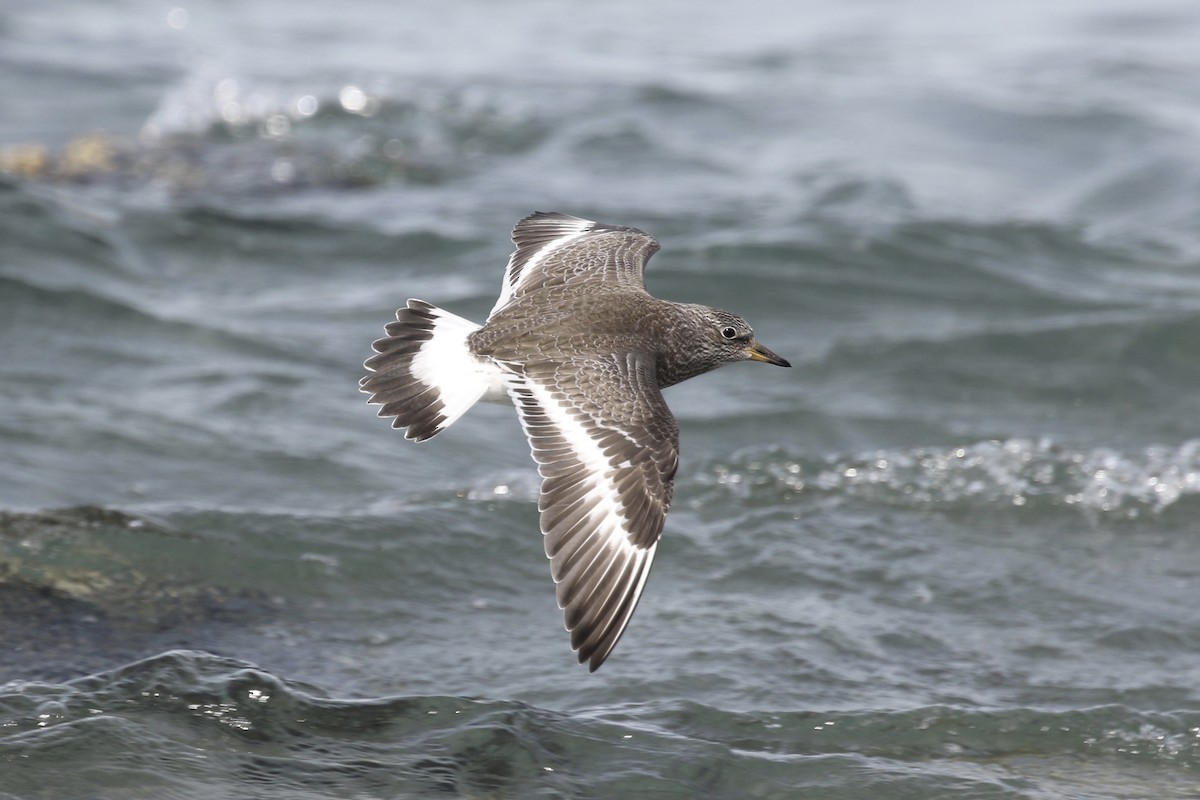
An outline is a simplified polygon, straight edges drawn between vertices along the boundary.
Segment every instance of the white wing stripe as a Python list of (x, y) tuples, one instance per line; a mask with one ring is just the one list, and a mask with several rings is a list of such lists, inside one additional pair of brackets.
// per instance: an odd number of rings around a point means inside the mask
[[(610, 536), (618, 536), (627, 544), (628, 531), (624, 530), (625, 516), (618, 492), (610, 474), (612, 466), (601, 448), (587, 433), (580, 421), (544, 387), (533, 381), (520, 381), (520, 387), (528, 391), (558, 434), (568, 443), (580, 462), (591, 476), (590, 487), (586, 495), (596, 498), (597, 504), (592, 513), (599, 516), (598, 526)], [(537, 451), (537, 440), (541, 434), (532, 426), (525, 422), (522, 414), (522, 422)], [(514, 401), (521, 405), (522, 401), (514, 395)]]

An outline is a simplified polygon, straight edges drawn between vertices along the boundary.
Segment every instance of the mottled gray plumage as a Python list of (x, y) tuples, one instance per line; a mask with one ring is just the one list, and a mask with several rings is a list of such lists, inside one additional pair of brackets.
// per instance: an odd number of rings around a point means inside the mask
[(499, 298), (484, 326), (477, 326), (421, 301), (410, 300), (374, 347), (361, 388), (409, 439), (425, 440), (449, 425), (480, 397), (495, 398), (502, 390), (514, 404), (542, 478), (539, 506), (544, 543), (573, 650), (594, 670), (606, 659), (627, 625), (644, 586), (670, 504), (678, 458), (678, 428), (660, 389), (732, 362), (748, 360), (791, 366), (757, 342), (749, 325), (735, 314), (704, 306), (661, 301), (645, 292), (642, 269), (660, 245), (643, 231), (552, 213), (536, 213), (518, 223), (512, 234), (516, 249), (509, 261)]

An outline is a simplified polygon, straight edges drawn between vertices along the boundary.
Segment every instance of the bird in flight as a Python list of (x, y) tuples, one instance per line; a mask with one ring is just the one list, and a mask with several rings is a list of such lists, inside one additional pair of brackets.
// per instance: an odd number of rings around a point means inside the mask
[(514, 244), (497, 301), (482, 327), (421, 300), (409, 299), (374, 346), (359, 387), (408, 439), (424, 442), (452, 424), (480, 399), (514, 403), (542, 479), (539, 499), (540, 525), (560, 608), (578, 660), (594, 671), (606, 660), (624, 631), (643, 591), (672, 497), (678, 458), (678, 426), (660, 390), (726, 364), (748, 360), (789, 367), (790, 363), (759, 343), (747, 322), (733, 313), (701, 305), (669, 302), (652, 297), (644, 287), (643, 270), (660, 243), (641, 230), (539, 211), (518, 222), (511, 235)]

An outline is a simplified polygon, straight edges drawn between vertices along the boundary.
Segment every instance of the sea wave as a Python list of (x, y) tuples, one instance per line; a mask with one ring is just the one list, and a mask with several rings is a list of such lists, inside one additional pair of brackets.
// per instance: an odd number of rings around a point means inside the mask
[[(553, 711), (522, 703), (457, 696), (404, 696), (357, 700), (330, 698), (316, 687), (290, 682), (250, 663), (196, 651), (171, 651), (109, 671), (62, 683), (13, 682), (0, 687), (0, 763), (5, 764), (5, 790), (16, 796), (39, 796), (37, 783), (54, 762), (59, 795), (119, 782), (123, 796), (208, 797), (267, 792), (306, 798), (360, 796), (530, 796), (534, 795), (616, 797), (662, 792), (675, 797), (682, 785), (707, 787), (700, 796), (785, 796), (796, 787), (862, 789), (958, 788), (957, 796), (1049, 797), (1054, 789), (1099, 789), (1133, 775), (1144, 776), (1149, 794), (1181, 798), (1182, 781), (1200, 762), (1200, 715), (1188, 711), (1146, 712), (1115, 705), (1073, 710), (931, 706), (889, 711), (733, 711), (695, 703)], [(1086, 774), (1056, 770), (1081, 758), (1091, 766)]]
[(1147, 515), (1159, 515), (1178, 508), (1194, 509), (1200, 502), (1200, 440), (1190, 440), (1175, 446), (1152, 446), (1130, 452), (1108, 448), (1076, 449), (1049, 439), (1012, 439), (983, 441), (956, 447), (879, 450), (850, 456), (798, 457), (781, 450), (749, 451), (732, 460), (711, 462), (695, 481), (705, 488), (698, 493), (696, 502), (706, 504), (734, 497), (755, 501), (794, 502), (817, 496), (832, 496), (906, 508), (942, 510), (981, 508), (1075, 509), (1092, 517), (1131, 520)]
[(98, 184), (130, 189), (150, 187), (183, 197), (199, 192), (257, 196), (316, 189), (358, 189), (390, 184), (438, 184), (467, 175), (494, 159), (519, 155), (537, 146), (548, 135), (546, 125), (531, 111), (497, 98), (496, 92), (436, 86), (370, 87), (347, 82), (339, 87), (299, 87), (201, 70), (167, 91), (137, 133), (117, 134), (81, 129), (67, 143), (0, 143), (0, 174), (54, 184)]

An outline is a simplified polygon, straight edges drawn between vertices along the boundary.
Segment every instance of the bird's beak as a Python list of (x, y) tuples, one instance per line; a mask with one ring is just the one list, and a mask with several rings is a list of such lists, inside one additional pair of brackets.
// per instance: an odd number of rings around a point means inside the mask
[(774, 353), (769, 349), (756, 340), (745, 350), (747, 359), (771, 364), (783, 367), (791, 367), (790, 362)]

